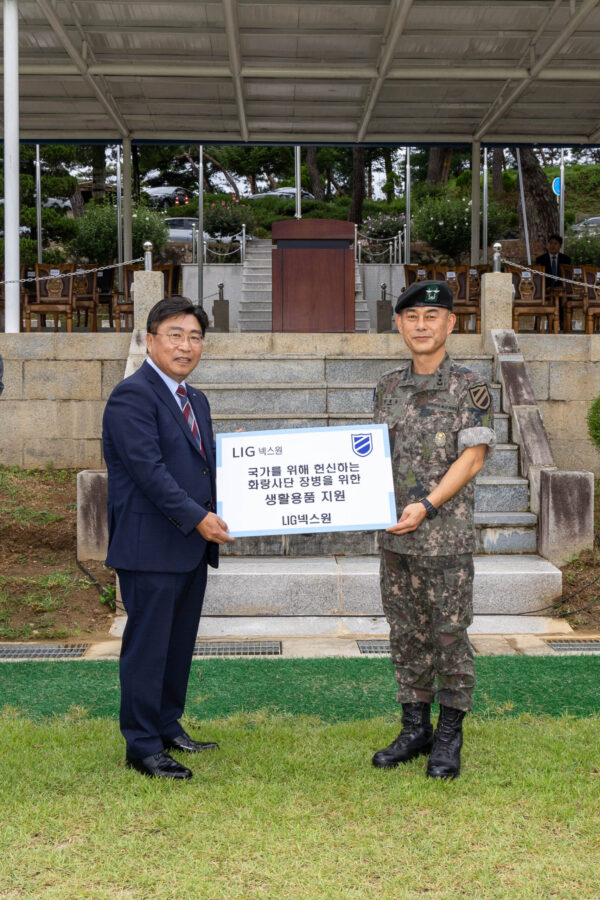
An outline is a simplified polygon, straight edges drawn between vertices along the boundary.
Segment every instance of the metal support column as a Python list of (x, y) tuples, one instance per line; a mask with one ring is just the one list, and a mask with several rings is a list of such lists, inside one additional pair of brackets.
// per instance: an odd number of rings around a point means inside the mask
[(301, 205), (301, 147), (296, 145), (294, 149), (295, 153), (295, 181), (296, 203), (295, 217), (300, 220), (302, 216)]
[(203, 276), (204, 254), (204, 189), (203, 166), (203, 145), (199, 145), (198, 180), (198, 239), (197, 262), (197, 280), (198, 304), (203, 306)]
[(20, 317), (20, 286), (18, 282), (20, 277), (19, 219), (20, 214), (19, 177), (19, 51), (18, 0), (4, 0), (3, 8), (4, 82), (4, 231), (5, 252), (4, 257), (6, 283), (5, 288), (5, 333), (19, 333), (21, 324)]
[(564, 219), (565, 213), (565, 176), (564, 153), (564, 147), (561, 151), (560, 174), (560, 184), (559, 207), (559, 231), (564, 240), (565, 228), (565, 223)]
[(527, 262), (530, 267), (531, 263), (531, 253), (527, 217), (522, 171), (520, 150), (517, 146), (516, 150), (518, 169), (519, 187), (521, 199), (522, 211), (524, 234), (527, 252)]
[(132, 242), (132, 172), (131, 139), (126, 136), (123, 140), (123, 232), (124, 257), (127, 261), (133, 259)]
[(122, 187), (121, 164), (121, 146), (117, 145), (116, 181), (117, 197), (117, 236), (118, 258), (119, 267), (118, 270), (118, 287), (121, 292), (123, 289), (123, 264), (124, 260), (123, 251), (123, 225), (122, 202)]
[(41, 172), (40, 145), (36, 143), (36, 160), (35, 164), (36, 178), (36, 220), (37, 242), (37, 262), (42, 263), (43, 259), (42, 236), (42, 208), (41, 185)]
[(481, 218), (480, 179), (481, 160), (480, 157), (480, 142), (474, 141), (472, 144), (472, 159), (471, 166), (472, 182), (471, 205), (471, 265), (477, 265), (480, 260), (480, 240)]
[(483, 206), (482, 229), (482, 239), (481, 262), (486, 264), (488, 259), (488, 151), (486, 146), (483, 153)]
[(410, 149), (407, 145), (406, 150), (406, 164), (405, 187), (405, 200), (406, 214), (405, 237), (405, 243), (404, 262), (410, 265), (411, 256), (410, 252), (411, 240), (411, 183), (410, 160)]

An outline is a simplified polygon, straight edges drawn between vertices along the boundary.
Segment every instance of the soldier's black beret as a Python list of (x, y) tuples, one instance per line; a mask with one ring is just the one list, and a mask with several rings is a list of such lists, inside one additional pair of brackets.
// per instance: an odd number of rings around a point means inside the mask
[(453, 293), (447, 282), (426, 280), (413, 283), (399, 296), (395, 308), (396, 315), (408, 307), (427, 306), (441, 307), (453, 311)]

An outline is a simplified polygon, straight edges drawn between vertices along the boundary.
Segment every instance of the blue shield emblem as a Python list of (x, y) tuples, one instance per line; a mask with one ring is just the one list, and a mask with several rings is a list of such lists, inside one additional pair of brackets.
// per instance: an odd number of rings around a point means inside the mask
[(352, 434), (351, 437), (352, 445), (352, 449), (355, 454), (360, 457), (366, 457), (372, 452), (373, 444), (372, 434)]

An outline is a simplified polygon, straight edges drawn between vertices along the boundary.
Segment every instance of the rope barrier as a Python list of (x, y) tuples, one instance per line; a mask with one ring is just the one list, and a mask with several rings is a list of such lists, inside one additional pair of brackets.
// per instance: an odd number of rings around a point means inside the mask
[(58, 277), (74, 277), (83, 274), (91, 274), (111, 269), (114, 269), (142, 262), (144, 262), (144, 256), (121, 263), (111, 264), (90, 269), (81, 267), (71, 272), (60, 272), (59, 275), (52, 275), (37, 277), (30, 277), (18, 280), (14, 280), (0, 281), (0, 284), (6, 285), (9, 284), (21, 284), (49, 280)]
[[(531, 266), (525, 266), (501, 257), (501, 262), (519, 269), (546, 276), (554, 281), (559, 281), (565, 284), (571, 284), (579, 286), (583, 286), (587, 288), (594, 287), (594, 285), (582, 280), (578, 281), (571, 279), (564, 278), (558, 275), (552, 275), (543, 270), (536, 269)], [(595, 283), (600, 286), (600, 280)], [(600, 273), (600, 267), (597, 271)]]
[(398, 238), (398, 234), (395, 235), (389, 238), (384, 238), (380, 239), (374, 238), (369, 237), (357, 231), (357, 236), (361, 239), (370, 243), (386, 243), (384, 244), (394, 243)]

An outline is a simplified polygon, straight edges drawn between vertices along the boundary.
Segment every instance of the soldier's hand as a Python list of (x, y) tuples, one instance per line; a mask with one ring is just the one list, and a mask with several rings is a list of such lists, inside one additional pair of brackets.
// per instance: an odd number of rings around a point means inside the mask
[(411, 532), (417, 529), (426, 516), (426, 510), (422, 503), (418, 502), (410, 504), (405, 507), (399, 520), (396, 525), (390, 527), (385, 531), (395, 534), (402, 534)]
[(218, 544), (222, 544), (236, 540), (228, 534), (228, 527), (225, 521), (214, 513), (209, 512), (196, 527), (196, 529), (206, 541), (210, 541)]

